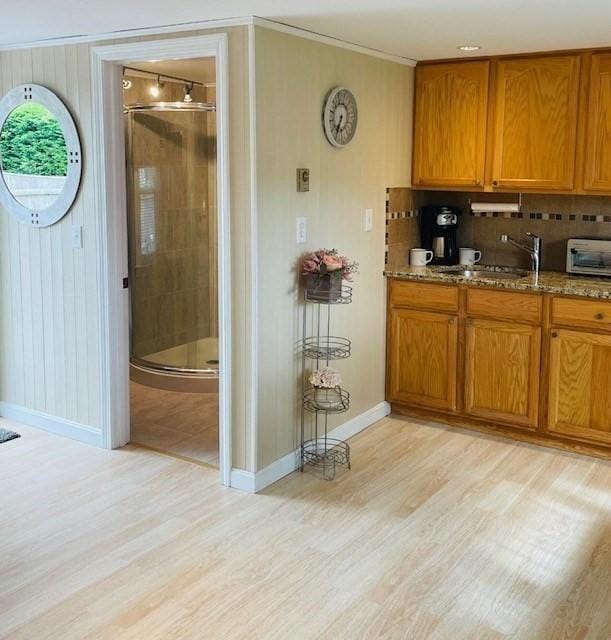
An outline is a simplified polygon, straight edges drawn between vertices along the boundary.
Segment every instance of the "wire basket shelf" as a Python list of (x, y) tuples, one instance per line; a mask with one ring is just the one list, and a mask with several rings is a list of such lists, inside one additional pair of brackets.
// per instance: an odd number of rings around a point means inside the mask
[(350, 406), (350, 393), (347, 391), (338, 387), (334, 389), (323, 389), (311, 388), (304, 392), (303, 397), (303, 407), (308, 411), (312, 413), (323, 412), (329, 414), (337, 414), (347, 412)]
[(344, 284), (337, 291), (328, 291), (313, 289), (304, 289), (304, 299), (308, 302), (327, 305), (342, 304), (348, 304), (352, 302), (352, 287)]
[(350, 470), (350, 448), (347, 442), (327, 437), (308, 440), (303, 443), (301, 451), (302, 459), (302, 464), (307, 464), (322, 470), (327, 479), (332, 479), (335, 477), (336, 465), (346, 466)]
[(308, 358), (319, 360), (336, 360), (349, 358), (351, 354), (351, 341), (346, 338), (335, 336), (315, 336), (304, 338), (301, 342), (301, 347), (303, 355)]

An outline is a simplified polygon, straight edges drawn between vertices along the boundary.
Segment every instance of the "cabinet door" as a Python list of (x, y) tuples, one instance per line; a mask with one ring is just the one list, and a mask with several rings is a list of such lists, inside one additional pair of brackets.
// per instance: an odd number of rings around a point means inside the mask
[(580, 63), (580, 55), (567, 55), (536, 58), (507, 59), (496, 62), (494, 110), (495, 116), (493, 146), (492, 178), (494, 187), (503, 188), (553, 190), (572, 190), (574, 183)]
[(548, 431), (560, 434), (611, 444), (611, 336), (570, 330), (553, 330), (551, 339), (548, 420)]
[(533, 428), (537, 426), (538, 420), (541, 332), (539, 327), (498, 321), (469, 319), (467, 323), (466, 344), (465, 412), (473, 416)]
[(611, 191), (611, 53), (592, 54), (587, 118), (586, 138), (584, 164), (584, 189), (596, 191)]
[(479, 61), (417, 66), (416, 73), (414, 141), (413, 154), (413, 185), (418, 186), (482, 186), (484, 181), (489, 65), (489, 61)]
[(390, 312), (389, 387), (390, 400), (403, 403), (436, 409), (454, 411), (456, 407), (457, 339), (457, 320), (455, 316), (438, 313), (393, 308)]

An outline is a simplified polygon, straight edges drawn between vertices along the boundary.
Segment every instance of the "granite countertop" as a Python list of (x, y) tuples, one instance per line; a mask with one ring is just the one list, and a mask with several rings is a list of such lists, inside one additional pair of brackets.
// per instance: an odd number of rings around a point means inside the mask
[[(457, 266), (429, 266), (423, 267), (407, 266), (392, 270), (384, 271), (384, 275), (388, 277), (411, 280), (436, 282), (450, 284), (465, 284), (475, 286), (558, 294), (611, 300), (611, 278), (582, 276), (563, 272), (541, 271), (537, 279), (531, 272), (507, 267), (477, 265), (471, 269), (479, 271), (486, 271), (491, 276), (481, 277), (466, 277), (450, 272), (461, 268)], [(517, 272), (521, 277), (514, 279), (504, 279), (502, 275), (495, 279), (494, 273), (506, 273)]]

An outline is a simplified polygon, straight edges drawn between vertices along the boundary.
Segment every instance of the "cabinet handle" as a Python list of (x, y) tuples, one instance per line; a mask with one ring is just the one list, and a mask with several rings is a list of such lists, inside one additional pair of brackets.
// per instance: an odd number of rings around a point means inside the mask
[(551, 336), (553, 337), (551, 338), (556, 338), (558, 337), (558, 333), (556, 332), (552, 332)]
[(492, 185), (494, 186), (498, 186), (498, 182), (497, 180), (493, 180)]
[(604, 320), (605, 316), (605, 314), (601, 312), (595, 315), (595, 319), (598, 320)]

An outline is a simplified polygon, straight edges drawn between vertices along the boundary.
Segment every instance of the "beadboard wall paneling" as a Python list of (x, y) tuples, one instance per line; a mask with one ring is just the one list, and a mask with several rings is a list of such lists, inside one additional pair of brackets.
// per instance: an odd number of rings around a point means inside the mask
[[(331, 333), (348, 336), (353, 342), (353, 357), (336, 364), (353, 399), (350, 412), (330, 421), (331, 428), (358, 415), (384, 400), (385, 358), (385, 282), (382, 275), (384, 264), (386, 187), (409, 185), (411, 140), (413, 68), (259, 27), (255, 29), (256, 57), (257, 168), (259, 303), (258, 307), (259, 351), (258, 469), (263, 468), (296, 448), (299, 416), (299, 365), (295, 346), (300, 337), (301, 308), (299, 302), (295, 266), (302, 252), (322, 247), (335, 247), (360, 262), (360, 274), (355, 277), (353, 304), (334, 308)], [(321, 121), (324, 97), (335, 85), (344, 85), (352, 89), (358, 102), (359, 118), (357, 133), (348, 147), (336, 150), (324, 138)], [(311, 180), (309, 193), (296, 193), (296, 168), (309, 167)], [(296, 216), (308, 217), (308, 240), (303, 246), (295, 243)], [(374, 209), (374, 231), (364, 232), (364, 209)]]
[[(82, 185), (75, 203), (68, 215), (51, 227), (37, 230), (19, 223), (0, 207), (0, 289), (1, 303), (0, 398), (4, 401), (94, 427), (100, 427), (99, 369), (100, 353), (98, 306), (98, 275), (97, 226), (94, 211), (92, 177), (88, 158), (91, 151), (89, 46), (74, 45), (0, 53), (0, 93), (4, 94), (14, 86), (29, 82), (41, 84), (53, 90), (64, 100), (74, 117), (81, 135), (84, 154)], [(83, 225), (83, 249), (73, 249), (71, 245), (71, 225)]]
[[(18, 224), (0, 207), (0, 400), (93, 427), (100, 427), (101, 401), (99, 392), (100, 340), (98, 289), (99, 240), (93, 195), (91, 109), (90, 45), (83, 44), (0, 52), (0, 93), (4, 93), (16, 85), (26, 82), (39, 83), (58, 93), (71, 110), (81, 133), (84, 159), (82, 187), (74, 207), (62, 221), (47, 229), (34, 230)], [(234, 467), (250, 469), (253, 455), (251, 450), (252, 398), (249, 391), (252, 365), (250, 262), (251, 258), (250, 195), (249, 41), (247, 27), (231, 27), (117, 40), (112, 43), (185, 37), (222, 32), (228, 34), (229, 62), (230, 191), (231, 213), (233, 336), (232, 444)], [(71, 249), (71, 224), (83, 224), (83, 249)], [(91, 46), (106, 44), (101, 41)]]

